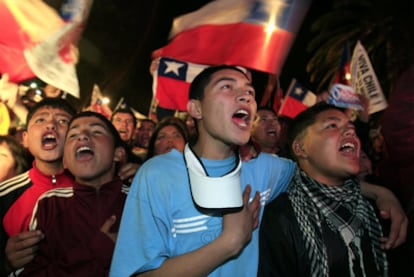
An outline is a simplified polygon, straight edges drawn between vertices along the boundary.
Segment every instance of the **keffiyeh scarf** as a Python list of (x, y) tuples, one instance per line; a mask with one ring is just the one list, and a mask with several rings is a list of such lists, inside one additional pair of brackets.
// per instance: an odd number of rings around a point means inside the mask
[(358, 263), (364, 275), (364, 265), (361, 247), (361, 238), (365, 229), (370, 239), (372, 252), (378, 271), (381, 272), (381, 276), (388, 276), (388, 264), (385, 254), (380, 248), (380, 243), (379, 239), (382, 235), (382, 230), (372, 206), (362, 197), (358, 181), (355, 179), (347, 179), (342, 186), (335, 187), (323, 185), (308, 177), (305, 172), (297, 169), (287, 192), (297, 219), (300, 228), (304, 236), (305, 244), (311, 264), (311, 270), (312, 276), (329, 276), (329, 269), (326, 245), (324, 245), (322, 235), (322, 221), (325, 220), (332, 231), (340, 235), (348, 250), (348, 255), (350, 276), (354, 276), (353, 267), (354, 263)]

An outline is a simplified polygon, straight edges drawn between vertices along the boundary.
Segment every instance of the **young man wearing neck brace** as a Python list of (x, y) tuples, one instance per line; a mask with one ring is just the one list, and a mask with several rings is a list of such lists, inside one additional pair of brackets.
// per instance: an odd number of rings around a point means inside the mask
[[(274, 199), (287, 188), (296, 166), (294, 162), (264, 153), (248, 162), (242, 162), (240, 168), (238, 156), (234, 151), (236, 145), (243, 145), (249, 140), (252, 123), (256, 110), (255, 92), (250, 79), (239, 67), (222, 65), (208, 68), (198, 75), (191, 84), (187, 108), (190, 115), (195, 119), (199, 135), (197, 141), (191, 146), (187, 145), (184, 154), (174, 150), (166, 154), (157, 156), (144, 163), (135, 177), (126, 202), (110, 271), (111, 276), (151, 275), (173, 276), (256, 276), (258, 265), (258, 227), (262, 214), (260, 207)], [(221, 183), (226, 187), (214, 194), (206, 185), (217, 186)], [(406, 218), (397, 201), (396, 207), (401, 221)], [(238, 175), (238, 187), (236, 181), (234, 175)], [(227, 190), (236, 190), (230, 193), (223, 193)], [(392, 195), (387, 198), (396, 199)]]

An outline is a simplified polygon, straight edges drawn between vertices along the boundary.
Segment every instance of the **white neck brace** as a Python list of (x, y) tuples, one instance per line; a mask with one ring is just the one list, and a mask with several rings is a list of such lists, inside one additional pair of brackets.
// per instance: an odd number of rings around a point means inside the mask
[(231, 172), (221, 177), (209, 177), (200, 161), (190, 148), (188, 144), (185, 144), (184, 155), (188, 171), (192, 195), (195, 203), (202, 208), (211, 208), (215, 209), (230, 208), (239, 208), (243, 206), (243, 202), (240, 181), (240, 172), (242, 163), (240, 159), (236, 168)]

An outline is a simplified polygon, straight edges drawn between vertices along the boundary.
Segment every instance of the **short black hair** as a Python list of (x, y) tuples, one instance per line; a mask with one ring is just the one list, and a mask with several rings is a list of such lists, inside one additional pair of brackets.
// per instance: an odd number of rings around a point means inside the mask
[(189, 94), (189, 99), (192, 99), (201, 100), (204, 98), (205, 88), (207, 86), (210, 81), (213, 74), (219, 71), (227, 69), (235, 70), (240, 72), (243, 74), (247, 77), (246, 73), (238, 67), (236, 66), (227, 65), (223, 64), (224, 65), (219, 65), (207, 67), (196, 76), (190, 85)]
[(133, 120), (134, 127), (136, 127), (137, 123), (137, 120), (134, 113), (133, 112), (130, 108), (120, 108), (116, 110), (112, 113), (110, 120), (112, 122), (115, 115), (119, 113), (126, 113), (131, 115)]
[(49, 107), (62, 110), (73, 116), (77, 113), (76, 109), (67, 101), (66, 100), (61, 98), (47, 97), (42, 100), (34, 105), (29, 111), (26, 118), (26, 125), (28, 125), (34, 114), (37, 111), (41, 108), (45, 107)]

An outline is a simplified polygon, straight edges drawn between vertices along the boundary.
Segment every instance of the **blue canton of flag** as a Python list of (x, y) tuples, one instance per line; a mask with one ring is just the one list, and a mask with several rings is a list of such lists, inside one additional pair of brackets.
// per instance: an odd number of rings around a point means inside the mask
[(164, 57), (160, 59), (159, 63), (158, 72), (158, 76), (168, 77), (173, 79), (185, 81), (188, 69), (188, 65), (187, 63), (172, 59)]

